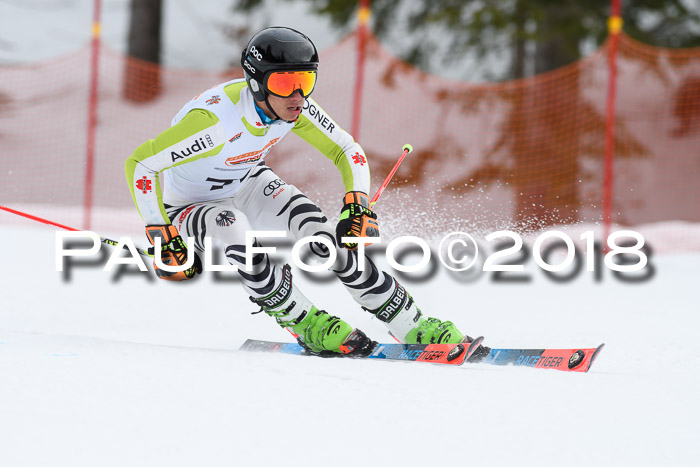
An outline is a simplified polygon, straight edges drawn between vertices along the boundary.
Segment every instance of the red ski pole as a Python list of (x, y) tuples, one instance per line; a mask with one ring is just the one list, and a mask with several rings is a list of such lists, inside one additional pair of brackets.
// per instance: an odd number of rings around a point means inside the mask
[(403, 149), (403, 153), (391, 171), (377, 191), (373, 197), (370, 202), (370, 207), (373, 207), (384, 190), (397, 170), (400, 165), (403, 161), (407, 154), (412, 152), (414, 150), (410, 144), (405, 144), (402, 149)]
[[(66, 230), (71, 231), (80, 231), (80, 229), (73, 228), (68, 226), (64, 225), (45, 219), (0, 205), (0, 209), (11, 213), (20, 216), (27, 218), (31, 220), (39, 222)], [(106, 238), (99, 236), (101, 242), (112, 246), (116, 246), (119, 244), (116, 241)], [(141, 256), (148, 258), (152, 257), (145, 251), (137, 247), (136, 250)]]

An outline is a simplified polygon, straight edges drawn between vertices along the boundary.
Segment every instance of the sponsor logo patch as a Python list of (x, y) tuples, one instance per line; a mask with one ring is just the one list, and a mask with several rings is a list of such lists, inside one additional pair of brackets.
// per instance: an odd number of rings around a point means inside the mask
[[(286, 265), (283, 270), (283, 279), (277, 291), (270, 297), (261, 299), (263, 306), (271, 308), (277, 305), (284, 303), (287, 299), (291, 292), (292, 284), (292, 278), (290, 269)], [(291, 306), (287, 308), (288, 312), (292, 307)]]
[(357, 151), (352, 157), (354, 164), (364, 166), (367, 162), (365, 156), (361, 154)]
[[(226, 165), (231, 166), (242, 164), (255, 162), (260, 160), (262, 156), (260, 155), (256, 155), (258, 156), (253, 156), (248, 158), (239, 160), (231, 161), (227, 158)], [(230, 158), (233, 159), (235, 158)]]
[(216, 218), (216, 224), (221, 227), (229, 227), (234, 223), (236, 219), (234, 213), (231, 211), (226, 210), (219, 213)]
[(237, 134), (228, 140), (230, 141), (228, 142), (233, 142), (237, 140), (242, 136), (242, 132), (241, 132)]
[(255, 46), (252, 46), (250, 50), (250, 54), (255, 57), (258, 61), (261, 61), (263, 57), (261, 53), (257, 50)]
[(191, 206), (186, 209), (180, 213), (180, 217), (177, 218), (177, 224), (178, 222), (177, 230), (180, 230), (182, 227), (182, 223), (185, 222), (185, 216), (186, 218), (189, 213), (191, 213), (195, 206)]
[(217, 104), (221, 101), (221, 100), (219, 95), (215, 95), (205, 101), (208, 106), (210, 105)]
[(394, 291), (392, 295), (385, 305), (381, 309), (377, 311), (376, 315), (379, 320), (385, 322), (390, 322), (404, 307), (407, 301), (407, 295), (404, 288), (397, 283)]
[(136, 185), (137, 188), (142, 191), (143, 194), (147, 194), (148, 192), (152, 191), (152, 181), (150, 180), (145, 176), (141, 179), (137, 180)]
[(513, 365), (518, 365), (534, 367), (543, 367), (548, 368), (550, 367), (559, 368), (563, 360), (563, 357), (544, 357), (532, 355), (522, 355), (524, 356), (519, 356), (517, 360)]
[(441, 360), (446, 353), (445, 351), (429, 350), (405, 350), (399, 355), (399, 359), (411, 360), (430, 361), (437, 361)]
[(436, 351), (432, 350), (434, 351), (424, 351), (417, 359), (417, 360), (424, 361), (437, 361), (441, 360), (446, 353), (447, 352), (441, 351)]
[(256, 72), (255, 68), (247, 61), (245, 61), (244, 64), (245, 67), (254, 75)]
[(312, 105), (307, 99), (304, 104), (303, 108), (309, 116), (309, 120), (315, 120), (319, 123), (321, 127), (328, 130), (329, 133), (332, 133), (334, 128), (335, 128), (335, 124), (314, 105)]
[[(274, 194), (276, 190), (280, 188), (284, 185), (286, 185), (286, 182), (285, 182), (279, 178), (272, 181), (264, 188), (263, 193), (265, 196), (269, 196)], [(283, 189), (279, 191), (281, 192)]]
[[(184, 159), (192, 155), (210, 148), (214, 147), (213, 141), (210, 135), (206, 134), (204, 138), (199, 138), (194, 141), (194, 143), (185, 149), (179, 152), (177, 151), (171, 151), (171, 157), (173, 163), (181, 159)], [(205, 144), (205, 138), (207, 142)]]
[(253, 162), (258, 160), (264, 156), (280, 139), (279, 137), (273, 139), (267, 143), (265, 147), (260, 150), (242, 154), (238, 156), (227, 158), (224, 163), (228, 166), (234, 166), (239, 164)]

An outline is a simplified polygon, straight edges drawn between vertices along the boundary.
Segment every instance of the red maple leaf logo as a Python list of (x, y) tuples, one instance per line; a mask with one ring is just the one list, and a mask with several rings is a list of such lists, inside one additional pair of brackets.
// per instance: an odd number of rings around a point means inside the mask
[(257, 121), (255, 122), (256, 126), (262, 127), (263, 125), (261, 122)]

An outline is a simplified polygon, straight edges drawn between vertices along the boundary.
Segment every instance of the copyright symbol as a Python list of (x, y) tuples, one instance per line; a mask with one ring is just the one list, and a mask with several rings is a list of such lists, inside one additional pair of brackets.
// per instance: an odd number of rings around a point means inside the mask
[[(444, 237), (441, 241), (438, 250), (438, 256), (442, 264), (450, 270), (458, 272), (465, 271), (471, 268), (474, 264), (478, 256), (478, 246), (474, 238), (469, 234), (462, 232), (453, 232)], [(445, 253), (448, 261), (447, 263), (444, 258), (443, 253)]]

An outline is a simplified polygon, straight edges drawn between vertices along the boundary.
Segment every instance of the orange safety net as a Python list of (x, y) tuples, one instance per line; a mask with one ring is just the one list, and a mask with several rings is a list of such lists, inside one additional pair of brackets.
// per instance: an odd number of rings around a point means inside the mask
[[(422, 235), (458, 230), (483, 233), (506, 228), (524, 231), (565, 224), (602, 222), (604, 134), (608, 69), (606, 45), (590, 56), (564, 68), (523, 80), (479, 85), (447, 80), (424, 72), (390, 55), (374, 37), (368, 39), (359, 141), (369, 156), (375, 190), (400, 156), (403, 143), (411, 143), (416, 151), (409, 155), (376, 206), (385, 235)], [(700, 84), (700, 49), (673, 50), (641, 45), (622, 33), (619, 46), (613, 181), (613, 223), (623, 227), (667, 221), (700, 222)], [(56, 222), (79, 224), (81, 218), (71, 214), (81, 210), (84, 204), (90, 51), (86, 49), (47, 63), (0, 68), (0, 205), (35, 206)], [(172, 117), (187, 100), (219, 82), (242, 76), (240, 69), (220, 73), (183, 71), (143, 63), (103, 47), (100, 57), (93, 216), (92, 230), (141, 231), (141, 222), (131, 200), (123, 171), (124, 160), (140, 144), (168, 127)], [(334, 219), (344, 191), (337, 170), (302, 140), (290, 134), (266, 159), (280, 176), (300, 187)], [(354, 35), (320, 54), (319, 80), (313, 97), (342, 127), (351, 129), (356, 56)], [(9, 222), (8, 215), (1, 215), (0, 223)]]

